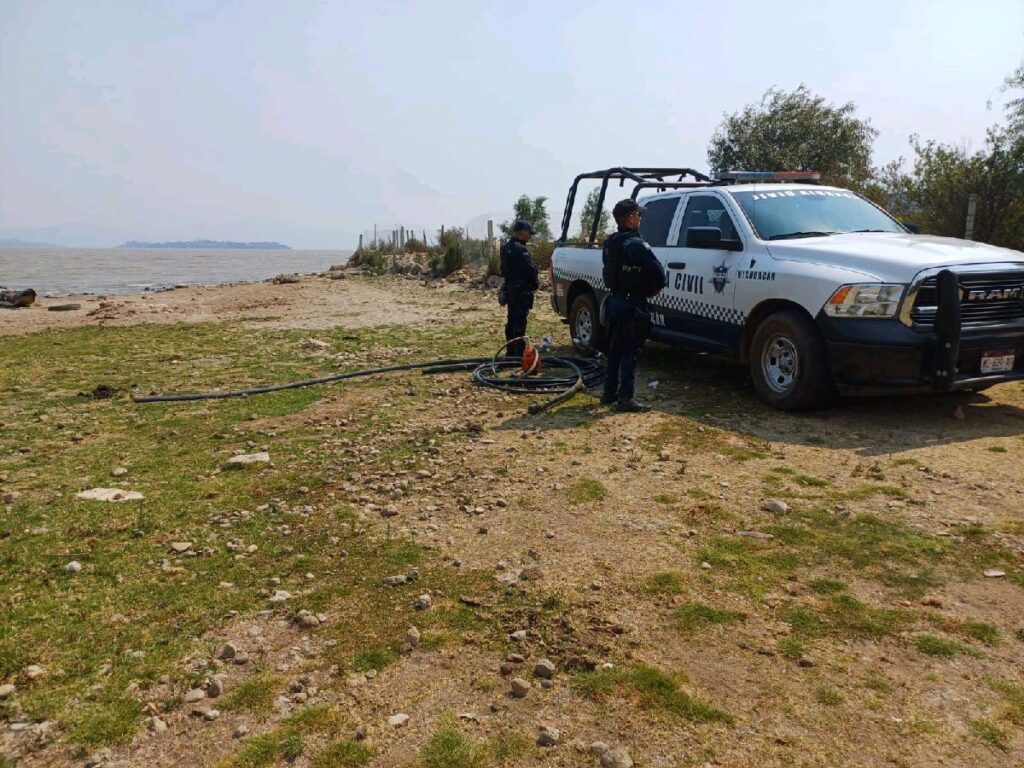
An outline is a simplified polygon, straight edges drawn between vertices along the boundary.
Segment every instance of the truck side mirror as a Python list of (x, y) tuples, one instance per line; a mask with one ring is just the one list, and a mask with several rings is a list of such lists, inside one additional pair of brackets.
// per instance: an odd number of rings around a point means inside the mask
[(690, 227), (686, 231), (685, 247), (717, 250), (742, 251), (742, 243), (738, 240), (723, 240), (720, 227)]

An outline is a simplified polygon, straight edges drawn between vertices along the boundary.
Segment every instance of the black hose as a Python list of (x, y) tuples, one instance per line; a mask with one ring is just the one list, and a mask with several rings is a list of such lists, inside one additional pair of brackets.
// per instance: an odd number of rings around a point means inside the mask
[[(511, 393), (524, 394), (557, 393), (557, 397), (539, 407), (531, 407), (531, 413), (539, 412), (567, 399), (583, 389), (603, 383), (606, 370), (598, 358), (545, 357), (542, 364), (542, 374), (527, 377), (512, 375), (522, 370), (519, 357), (496, 360), (492, 358), (473, 358), (412, 363), (353, 371), (281, 384), (238, 390), (198, 393), (138, 396), (132, 398), (134, 403), (176, 402), (234, 398), (330, 383), (347, 379), (400, 371), (422, 370), (424, 374), (431, 374), (472, 369), (474, 378), (481, 385)], [(552, 376), (543, 374), (554, 370), (567, 370), (567, 375)], [(506, 371), (508, 375), (501, 375), (498, 371)]]

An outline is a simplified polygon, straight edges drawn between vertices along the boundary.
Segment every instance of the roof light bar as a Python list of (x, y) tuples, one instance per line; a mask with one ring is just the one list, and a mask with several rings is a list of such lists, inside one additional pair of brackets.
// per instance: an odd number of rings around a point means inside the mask
[(726, 171), (713, 173), (711, 177), (717, 181), (744, 182), (772, 182), (791, 181), (820, 182), (821, 176), (820, 172), (812, 171), (741, 171)]

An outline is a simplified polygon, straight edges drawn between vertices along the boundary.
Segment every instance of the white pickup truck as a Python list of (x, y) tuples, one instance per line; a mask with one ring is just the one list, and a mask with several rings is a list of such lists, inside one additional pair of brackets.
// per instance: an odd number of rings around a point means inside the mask
[(579, 175), (571, 186), (551, 267), (553, 307), (568, 323), (577, 346), (603, 348), (607, 338), (598, 320), (600, 303), (606, 295), (596, 222), (585, 242), (569, 242), (573, 203), (581, 180), (600, 180), (599, 211), (614, 181), (633, 184), (632, 197), (646, 189), (657, 193), (639, 200), (646, 208), (640, 230), (667, 271), (668, 285), (651, 303), (654, 341), (747, 361), (757, 392), (764, 401), (785, 411), (820, 407), (838, 394), (867, 394), (898, 391), (980, 390), (1001, 382), (1024, 378), (1024, 253), (970, 241), (913, 234), (887, 212), (849, 190), (819, 185), (817, 173), (730, 172), (711, 178), (687, 168), (616, 168)]

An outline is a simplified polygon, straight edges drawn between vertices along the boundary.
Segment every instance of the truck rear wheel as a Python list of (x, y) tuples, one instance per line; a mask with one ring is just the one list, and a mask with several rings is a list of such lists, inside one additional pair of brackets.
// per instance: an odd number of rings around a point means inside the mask
[(607, 351), (608, 343), (606, 331), (599, 318), (599, 311), (596, 299), (592, 293), (584, 293), (577, 297), (570, 308), (569, 319), (569, 324), (574, 345), (577, 350), (584, 353), (588, 352), (588, 347), (602, 352)]
[(752, 340), (749, 358), (750, 368), (756, 390), (762, 401), (779, 409), (789, 411), (807, 410), (823, 407), (833, 400), (835, 393), (831, 378), (826, 350), (818, 329), (806, 315), (797, 310), (787, 310), (768, 316), (757, 329)]

